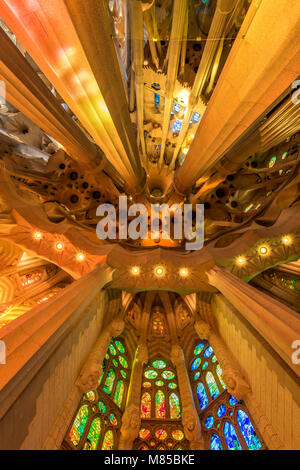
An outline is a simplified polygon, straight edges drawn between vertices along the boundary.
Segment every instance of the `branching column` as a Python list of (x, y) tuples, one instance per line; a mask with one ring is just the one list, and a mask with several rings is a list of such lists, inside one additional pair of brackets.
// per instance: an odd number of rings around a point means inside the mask
[(201, 432), (201, 426), (198, 414), (196, 410), (190, 383), (185, 363), (184, 353), (179, 345), (173, 345), (171, 352), (171, 361), (175, 364), (177, 372), (180, 391), (182, 414), (182, 421), (184, 428), (185, 437), (190, 441), (190, 446), (191, 450), (204, 450), (204, 443)]
[(202, 321), (197, 321), (194, 325), (195, 330), (200, 339), (207, 339), (214, 351), (222, 369), (222, 377), (229, 393), (239, 400), (244, 399), (251, 391), (250, 387), (244, 378), (235, 359), (232, 355), (223, 341), (218, 334), (214, 332), (210, 325)]
[(100, 377), (103, 371), (102, 368), (102, 364), (106, 353), (112, 338), (119, 336), (122, 332), (124, 328), (124, 321), (120, 318), (115, 318), (100, 335), (81, 372), (76, 382), (76, 384), (80, 389), (82, 393), (86, 393), (97, 388)]
[(207, 272), (210, 285), (215, 286), (242, 315), (252, 325), (277, 352), (288, 365), (295, 371), (298, 376), (300, 375), (299, 367), (292, 362), (292, 344), (300, 338), (300, 323), (299, 314), (265, 294), (236, 277), (222, 268), (216, 267)]
[(141, 415), (140, 408), (143, 365), (148, 362), (148, 351), (146, 343), (142, 343), (138, 347), (133, 365), (126, 407), (125, 411), (122, 418), (121, 434), (119, 446), (119, 450), (132, 450), (133, 441), (138, 437), (141, 423)]

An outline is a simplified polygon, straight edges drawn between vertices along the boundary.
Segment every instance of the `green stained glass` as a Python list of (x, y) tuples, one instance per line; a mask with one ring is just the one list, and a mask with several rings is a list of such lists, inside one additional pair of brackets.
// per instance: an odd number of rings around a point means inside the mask
[(157, 360), (153, 362), (152, 365), (154, 368), (159, 369), (164, 369), (166, 367), (166, 363), (164, 361), (160, 360)]
[(182, 440), (183, 438), (184, 440), (184, 433), (180, 430), (174, 430), (172, 433), (173, 440), (174, 439), (178, 441)]
[(89, 414), (89, 410), (88, 405), (85, 405), (81, 406), (77, 414), (75, 419), (68, 437), (72, 444), (77, 447), (79, 443), (87, 422)]
[(115, 343), (115, 345), (119, 351), (123, 354), (125, 353), (125, 349), (122, 343), (118, 340), (116, 340)]
[(148, 379), (153, 379), (157, 378), (158, 374), (157, 371), (151, 370), (147, 370), (146, 372), (145, 370), (144, 376)]
[(198, 380), (198, 379), (200, 376), (200, 372), (196, 372), (194, 375), (194, 380)]
[(208, 366), (208, 362), (206, 361), (205, 361), (202, 366), (202, 370), (205, 370)]
[(119, 356), (119, 361), (122, 367), (126, 369), (128, 368), (128, 364), (126, 360), (123, 356)]
[(287, 152), (285, 152), (283, 153), (281, 158), (284, 159), (286, 158), (287, 154)]
[(172, 393), (169, 397), (170, 415), (170, 419), (180, 419), (181, 415), (180, 408), (180, 404), (178, 396), (174, 393)]
[(197, 358), (193, 361), (191, 366), (192, 370), (196, 370), (199, 366), (201, 363), (201, 358), (199, 357)]
[(117, 426), (118, 424), (118, 422), (116, 417), (112, 412), (109, 416), (109, 419), (111, 423), (113, 426)]
[(110, 369), (107, 374), (103, 389), (105, 393), (109, 395), (112, 391), (115, 378), (115, 371), (112, 369)]
[(155, 396), (155, 417), (165, 419), (166, 415), (166, 410), (165, 397), (164, 393), (160, 390), (159, 389)]
[(175, 376), (175, 374), (173, 372), (169, 371), (166, 371), (162, 372), (162, 377), (167, 380), (170, 380), (174, 378)]
[(141, 418), (143, 419), (147, 419), (151, 418), (151, 397), (149, 393), (147, 392), (146, 392), (142, 395), (141, 404)]
[(161, 387), (165, 384), (164, 383), (162, 380), (157, 380), (155, 383), (156, 386)]
[(106, 406), (103, 401), (101, 401), (98, 403), (98, 407), (101, 413), (104, 413), (102, 414), (106, 413)]
[(144, 382), (143, 385), (144, 388), (150, 388), (151, 387), (151, 383), (149, 382)]
[(270, 159), (269, 164), (269, 168), (271, 168), (275, 165), (277, 157), (275, 156), (274, 156)]
[(105, 358), (107, 361), (109, 358), (109, 354), (106, 353)]
[(194, 351), (194, 355), (199, 355), (202, 351), (204, 349), (204, 345), (203, 343), (199, 343), (195, 348)]
[(99, 439), (101, 431), (101, 422), (100, 418), (95, 418), (92, 422), (84, 447), (84, 450), (95, 450), (97, 446)]
[(112, 361), (116, 368), (117, 367), (118, 367), (119, 364), (118, 363), (116, 359), (113, 359)]
[(207, 372), (206, 376), (206, 380), (212, 399), (215, 399), (220, 393), (220, 392), (214, 377), (212, 373), (211, 372)]
[(108, 431), (107, 431), (104, 437), (103, 441), (102, 450), (113, 450), (114, 442), (113, 432), (110, 430)]
[(177, 388), (177, 384), (173, 382), (172, 382), (168, 384), (168, 387), (171, 389), (176, 389)]
[(122, 377), (126, 379), (127, 377), (127, 373), (123, 370), (120, 371), (120, 372), (122, 376)]
[(93, 401), (95, 400), (95, 393), (92, 391), (90, 391), (86, 393), (85, 396), (88, 400), (92, 402)]
[(110, 344), (109, 346), (109, 350), (112, 355), (115, 356), (117, 353), (116, 349), (113, 344)]
[(103, 371), (100, 377), (98, 382), (98, 386), (99, 386), (101, 382), (104, 375), (106, 369), (106, 365), (104, 361), (103, 360), (102, 367), (102, 371)]
[(115, 392), (114, 397), (114, 401), (117, 405), (120, 409), (122, 405), (125, 388), (124, 384), (122, 380), (119, 380), (117, 383)]
[(226, 389), (226, 386), (222, 378), (222, 370), (219, 364), (216, 367), (216, 371), (221, 384), (224, 390)]
[(165, 440), (167, 437), (167, 432), (163, 429), (158, 429), (157, 431), (156, 429), (155, 435), (157, 439), (161, 440)]
[(147, 439), (149, 438), (151, 434), (149, 430), (144, 428), (142, 428), (139, 433), (139, 437), (142, 439)]
[(214, 363), (217, 362), (217, 357), (214, 355), (211, 360), (213, 364)]

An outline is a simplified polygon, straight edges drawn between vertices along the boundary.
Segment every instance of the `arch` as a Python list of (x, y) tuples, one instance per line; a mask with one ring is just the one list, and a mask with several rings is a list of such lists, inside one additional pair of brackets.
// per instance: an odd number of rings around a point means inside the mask
[(79, 444), (85, 428), (89, 415), (89, 409), (88, 405), (82, 405), (78, 411), (78, 412), (74, 421), (68, 437), (69, 439), (76, 448)]
[(228, 449), (231, 450), (242, 450), (239, 440), (234, 427), (229, 421), (225, 421), (224, 428), (224, 435)]
[(99, 417), (97, 417), (92, 421), (86, 441), (84, 446), (84, 450), (96, 450), (99, 440), (101, 432), (101, 421)]
[(123, 398), (124, 396), (125, 388), (123, 380), (119, 380), (117, 383), (114, 396), (114, 401), (120, 409), (122, 406)]
[(210, 446), (211, 450), (223, 450), (223, 448), (220, 437), (215, 433), (213, 434), (212, 435), (210, 441)]
[(220, 382), (224, 390), (226, 389), (226, 386), (223, 380), (222, 375), (222, 369), (220, 365), (218, 363), (216, 367), (216, 372), (218, 376)]
[(178, 396), (175, 392), (171, 393), (169, 397), (170, 415), (170, 419), (180, 419), (181, 415), (180, 405), (180, 401)]
[(208, 404), (209, 403), (205, 388), (202, 382), (199, 382), (197, 385), (197, 395), (199, 402), (199, 403), (201, 410), (204, 410), (205, 408)]
[(244, 410), (240, 409), (238, 409), (237, 414), (237, 421), (242, 434), (247, 446), (249, 450), (256, 450), (260, 449), (262, 445), (247, 414)]
[(160, 390), (158, 390), (155, 396), (155, 417), (165, 419), (166, 417), (166, 412), (165, 393)]
[(142, 395), (141, 404), (141, 418), (144, 419), (150, 419), (151, 417), (151, 395), (147, 392), (146, 392)]
[(113, 387), (116, 375), (114, 369), (110, 369), (107, 374), (107, 377), (106, 377), (103, 389), (106, 394), (110, 395), (112, 392)]
[(220, 393), (219, 389), (213, 374), (210, 370), (206, 374), (206, 382), (208, 386), (211, 397), (214, 400)]
[(103, 441), (102, 448), (102, 450), (113, 450), (114, 446), (114, 435), (112, 430), (108, 430), (105, 434)]

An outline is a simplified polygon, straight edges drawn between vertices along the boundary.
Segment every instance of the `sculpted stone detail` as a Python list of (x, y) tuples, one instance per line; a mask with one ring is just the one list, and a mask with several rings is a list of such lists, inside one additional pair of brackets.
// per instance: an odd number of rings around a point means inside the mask
[(148, 349), (146, 343), (143, 343), (139, 345), (137, 350), (136, 357), (137, 361), (138, 361), (143, 364), (146, 364), (148, 361)]
[(100, 335), (99, 339), (97, 341), (95, 346), (89, 356), (87, 361), (82, 370), (77, 380), (76, 379), (76, 384), (80, 389), (82, 393), (86, 393), (97, 388), (100, 377), (103, 371), (102, 367), (102, 363), (108, 347), (110, 343), (112, 337), (119, 336), (122, 332), (125, 324), (123, 320), (119, 318), (115, 318), (112, 322)]
[(244, 379), (236, 361), (233, 357), (225, 344), (218, 334), (214, 332), (210, 325), (203, 321), (198, 321), (193, 325), (200, 339), (207, 339), (212, 347), (216, 355), (222, 369), (222, 377), (229, 393), (233, 395), (236, 399), (241, 400), (251, 392), (251, 388), (245, 379)]
[(184, 428), (185, 437), (190, 441), (190, 446), (191, 450), (204, 450), (204, 443), (201, 432), (201, 427), (198, 415), (196, 409), (190, 406), (187, 407), (183, 407), (182, 414), (182, 421)]
[(175, 344), (176, 345), (172, 345), (171, 354), (171, 359), (173, 363), (177, 366), (178, 366), (182, 361), (184, 365), (184, 355), (182, 349), (179, 345)]
[(121, 434), (119, 446), (119, 450), (131, 450), (133, 442), (138, 436), (141, 423), (140, 412), (139, 406), (135, 404), (130, 404), (126, 409), (123, 415), (122, 420)]

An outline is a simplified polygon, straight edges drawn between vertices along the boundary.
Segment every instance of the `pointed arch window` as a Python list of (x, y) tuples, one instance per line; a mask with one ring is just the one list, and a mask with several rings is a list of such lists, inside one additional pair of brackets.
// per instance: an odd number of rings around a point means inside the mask
[(74, 450), (78, 449), (85, 450), (112, 450), (118, 448), (118, 439), (121, 422), (127, 394), (130, 375), (130, 368), (125, 345), (122, 339), (119, 338), (112, 341), (109, 346), (102, 365), (102, 373), (96, 390), (92, 390), (82, 396), (77, 412), (61, 448)]
[(206, 447), (212, 450), (257, 450), (266, 448), (262, 440), (255, 431), (255, 428), (244, 403), (237, 400), (227, 392), (225, 383), (222, 377), (222, 369), (214, 352), (213, 349), (207, 341), (203, 341), (195, 343), (192, 357), (190, 361), (190, 379), (192, 386), (195, 402), (202, 425), (203, 432), (206, 443)]

